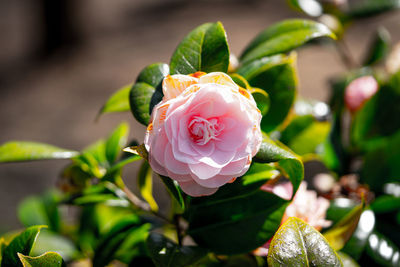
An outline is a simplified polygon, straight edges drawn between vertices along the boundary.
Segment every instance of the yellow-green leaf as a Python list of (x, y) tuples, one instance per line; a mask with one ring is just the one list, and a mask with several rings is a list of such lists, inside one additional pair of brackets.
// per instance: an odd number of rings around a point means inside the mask
[(152, 183), (153, 185), (152, 176), (152, 170), (149, 165), (147, 161), (143, 161), (138, 174), (138, 185), (142, 196), (148, 203), (152, 211), (158, 212), (158, 206), (153, 196), (152, 191)]
[(35, 257), (26, 256), (18, 252), (18, 256), (23, 266), (24, 267), (56, 267), (63, 266), (63, 260), (61, 256), (58, 253), (54, 252), (47, 252), (39, 256)]

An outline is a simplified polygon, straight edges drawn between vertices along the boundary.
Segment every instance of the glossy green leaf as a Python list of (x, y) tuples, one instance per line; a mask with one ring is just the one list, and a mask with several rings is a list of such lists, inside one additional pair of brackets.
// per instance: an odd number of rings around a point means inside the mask
[(119, 89), (114, 93), (110, 96), (106, 103), (103, 106), (99, 112), (98, 117), (103, 114), (105, 113), (120, 112), (128, 111), (130, 110), (129, 101), (129, 93), (133, 85), (134, 84), (129, 84)]
[(242, 76), (237, 73), (231, 73), (230, 76), (235, 83), (241, 87), (247, 89), (251, 89), (251, 87), (246, 79)]
[(129, 233), (131, 231), (140, 225), (136, 216), (127, 217), (120, 220), (102, 237), (97, 246), (94, 253), (93, 262), (93, 267), (101, 266), (105, 266), (114, 259), (114, 255), (118, 249), (122, 244), (122, 243)]
[(142, 70), (139, 75), (136, 81), (137, 83), (139, 82), (143, 82), (148, 84), (156, 88), (160, 85), (165, 76), (169, 75), (169, 68), (168, 64), (162, 63), (153, 63)]
[(293, 197), (295, 194), (300, 184), (304, 177), (304, 167), (302, 162), (297, 155), (281, 145), (274, 142), (268, 137), (265, 135), (259, 151), (254, 158), (255, 162), (269, 163), (274, 162), (278, 162), (279, 166), (287, 177), (289, 178), (293, 186)]
[(207, 254), (206, 250), (196, 246), (180, 246), (169, 239), (160, 234), (156, 233), (150, 233), (147, 240), (147, 247), (152, 259), (154, 263), (157, 267), (181, 267), (190, 266), (195, 263)]
[(383, 195), (378, 197), (371, 203), (371, 208), (376, 214), (385, 213), (396, 211), (400, 211), (400, 197), (398, 197), (387, 195)]
[(131, 110), (133, 114), (137, 121), (144, 125), (148, 125), (150, 118), (149, 109), (150, 111), (150, 104), (151, 98), (155, 92), (155, 88), (147, 83), (139, 82), (134, 85), (131, 90), (129, 98), (130, 100), (130, 104)]
[(127, 143), (127, 140), (129, 132), (129, 125), (126, 123), (121, 123), (114, 131), (106, 141), (106, 149), (105, 154), (106, 152), (106, 157), (109, 163), (112, 164), (114, 163), (124, 147), (126, 147)]
[(324, 233), (324, 236), (328, 241), (333, 249), (338, 250), (342, 249), (348, 240), (350, 239), (358, 225), (360, 218), (364, 208), (364, 203), (357, 206), (348, 214), (330, 229)]
[(316, 0), (288, 0), (289, 5), (293, 8), (299, 11), (301, 11), (305, 13), (310, 16), (315, 17), (321, 16), (323, 12), (323, 8), (321, 4), (321, 3)]
[(138, 185), (140, 192), (142, 196), (147, 202), (150, 206), (151, 210), (157, 212), (158, 210), (158, 206), (153, 196), (153, 192), (152, 187), (153, 183), (152, 178), (152, 173), (153, 173), (148, 162), (144, 160), (139, 170), (138, 177)]
[(169, 192), (174, 198), (183, 210), (185, 209), (185, 202), (183, 196), (183, 192), (176, 181), (173, 180), (168, 177), (160, 175), (159, 176), (165, 185)]
[(378, 264), (382, 266), (400, 266), (400, 251), (398, 247), (389, 239), (385, 236), (375, 231), (369, 236), (366, 250), (368, 255)]
[(358, 260), (363, 253), (368, 241), (369, 236), (374, 231), (375, 225), (376, 220), (373, 211), (366, 209), (362, 213), (357, 226), (353, 234), (342, 249), (342, 251), (346, 253), (356, 260)]
[(297, 19), (290, 19), (274, 24), (263, 31), (252, 40), (241, 56), (241, 61), (246, 63), (260, 58), (290, 51), (308, 42), (309, 41), (319, 37), (329, 37), (335, 39), (335, 35), (324, 25), (311, 20)]
[(268, 266), (343, 266), (341, 261), (335, 250), (330, 247), (326, 239), (315, 229), (298, 218), (291, 217), (281, 226), (274, 236), (269, 247), (268, 260)]
[(18, 256), (23, 266), (24, 267), (59, 267), (64, 266), (62, 257), (57, 253), (55, 252), (48, 252), (36, 257), (34, 257), (26, 256), (18, 252)]
[(351, 199), (342, 197), (338, 197), (330, 201), (330, 204), (326, 214), (326, 219), (330, 221), (332, 221), (333, 225), (337, 223), (343, 218), (349, 214), (358, 204), (356, 201)]
[(271, 103), (270, 98), (268, 94), (265, 90), (258, 88), (251, 88), (249, 90), (257, 104), (257, 106), (263, 116), (268, 113)]
[(358, 1), (352, 5), (351, 4), (348, 12), (347, 12), (350, 17), (357, 18), (366, 17), (378, 14), (383, 12), (392, 10), (400, 7), (400, 1), (398, 0), (378, 0), (380, 1), (372, 0), (361, 0), (363, 1)]
[(198, 71), (208, 72), (214, 72), (218, 71), (223, 72), (227, 72), (229, 64), (229, 50), (225, 31), (221, 22), (215, 23), (206, 23), (196, 28), (186, 36), (178, 46), (171, 59), (170, 65), (172, 74), (187, 74), (194, 73)]
[(377, 30), (367, 53), (363, 64), (366, 65), (371, 65), (379, 62), (384, 59), (390, 50), (391, 40), (389, 32), (386, 29), (382, 27)]
[(286, 118), (294, 102), (296, 94), (297, 83), (296, 62), (296, 54), (293, 53), (288, 56), (282, 55), (259, 59), (238, 69), (238, 73), (248, 80), (251, 86), (263, 89), (268, 93), (271, 104), (267, 113), (263, 118), (261, 124), (262, 131), (270, 132), (279, 126)]
[(13, 238), (12, 240), (4, 250), (3, 253), (2, 263), (2, 267), (15, 266), (22, 266), (18, 257), (16, 253), (21, 253), (25, 255), (29, 255), (34, 244), (38, 236), (41, 229), (46, 226), (31, 226), (24, 231), (20, 234)]
[(75, 151), (60, 148), (50, 145), (41, 143), (22, 141), (10, 141), (12, 142), (3, 143), (0, 147), (0, 162), (9, 162), (30, 161), (34, 160), (57, 159), (67, 159), (72, 158), (78, 155), (79, 153)]
[(229, 255), (248, 252), (261, 246), (267, 242), (273, 235), (278, 228), (282, 219), (283, 214), (289, 202), (280, 198), (275, 195), (260, 189), (269, 179), (277, 175), (269, 166), (257, 176), (257, 170), (253, 170), (250, 174), (237, 179), (234, 183), (228, 184), (222, 187), (213, 195), (206, 197), (191, 198), (191, 200), (186, 211), (185, 216), (189, 223), (188, 234), (202, 247), (209, 249), (218, 254), (227, 254)]

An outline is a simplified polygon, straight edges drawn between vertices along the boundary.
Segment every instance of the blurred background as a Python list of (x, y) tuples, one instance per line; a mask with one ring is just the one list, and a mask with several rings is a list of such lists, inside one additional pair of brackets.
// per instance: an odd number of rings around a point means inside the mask
[[(285, 0), (112, 0), (57, 0), (1, 0), (0, 8), (0, 143), (12, 140), (29, 140), (48, 143), (65, 148), (80, 150), (97, 139), (104, 137), (123, 119), (131, 124), (131, 136), (143, 140), (144, 127), (134, 121), (130, 113), (105, 115), (95, 122), (98, 111), (110, 95), (119, 88), (134, 81), (137, 75), (144, 66), (156, 62), (168, 62), (176, 46), (189, 31), (202, 23), (221, 20), (227, 32), (231, 52), (238, 55), (255, 35), (271, 24), (286, 18), (305, 17), (305, 15), (290, 9)], [(16, 211), (17, 204), (26, 196), (40, 193), (57, 183), (60, 171), (68, 161), (44, 161), (38, 162), (0, 165), (0, 232), (19, 227)], [(298, 64), (301, 96), (321, 100), (327, 100), (329, 93), (327, 81), (346, 70), (334, 47), (308, 46), (299, 50)], [(354, 22), (345, 34), (345, 41), (355, 60), (361, 59), (375, 30), (380, 26), (385, 26), (392, 36), (393, 43), (400, 41), (400, 11), (394, 11)], [(124, 180), (133, 186), (137, 164), (125, 168)]]

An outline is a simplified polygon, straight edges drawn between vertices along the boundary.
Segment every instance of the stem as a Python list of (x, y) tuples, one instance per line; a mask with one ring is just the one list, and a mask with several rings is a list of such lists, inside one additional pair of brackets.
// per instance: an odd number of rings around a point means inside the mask
[(126, 195), (129, 201), (135, 206), (144, 211), (152, 213), (155, 216), (167, 222), (168, 223), (172, 224), (172, 223), (168, 218), (161, 214), (152, 210), (151, 209), (148, 203), (147, 203), (143, 201), (134, 194), (128, 187), (124, 186), (122, 189)]
[(349, 71), (350, 70), (359, 66), (359, 65), (355, 60), (352, 55), (347, 45), (346, 44), (343, 39), (342, 40), (337, 42), (335, 46), (340, 56), (343, 63), (346, 67)]

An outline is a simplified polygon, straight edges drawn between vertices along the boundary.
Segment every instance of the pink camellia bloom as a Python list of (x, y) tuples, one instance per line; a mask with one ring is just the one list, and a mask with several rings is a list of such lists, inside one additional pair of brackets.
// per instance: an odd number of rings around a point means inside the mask
[(177, 181), (184, 192), (192, 196), (199, 196), (210, 195), (216, 192), (219, 187), (246, 173), (250, 165), (252, 157), (258, 152), (262, 139), (260, 127), (261, 115), (251, 94), (246, 90), (236, 85), (230, 77), (223, 73), (216, 72), (208, 74), (200, 73), (195, 73), (191, 75), (168, 75), (162, 83), (164, 96), (163, 100), (153, 108), (151, 122), (147, 129), (144, 143), (149, 154), (149, 163), (154, 171)]
[(345, 92), (345, 102), (348, 109), (352, 112), (359, 110), (367, 100), (371, 98), (378, 90), (378, 84), (374, 77), (370, 76), (364, 76), (354, 80), (346, 87)]
[[(301, 219), (319, 231), (323, 228), (331, 225), (331, 221), (326, 220), (326, 211), (329, 209), (330, 201), (322, 197), (317, 197), (317, 193), (312, 190), (307, 190), (307, 183), (303, 181), (300, 185), (298, 190), (290, 205), (286, 209), (281, 222), (282, 225), (290, 217), (296, 217)], [(271, 192), (284, 199), (289, 200), (291, 197), (293, 190), (292, 184), (289, 182), (283, 184), (279, 184), (275, 186), (265, 185), (260, 189)], [(254, 251), (254, 254), (260, 256), (267, 256), (271, 239), (266, 244)]]

